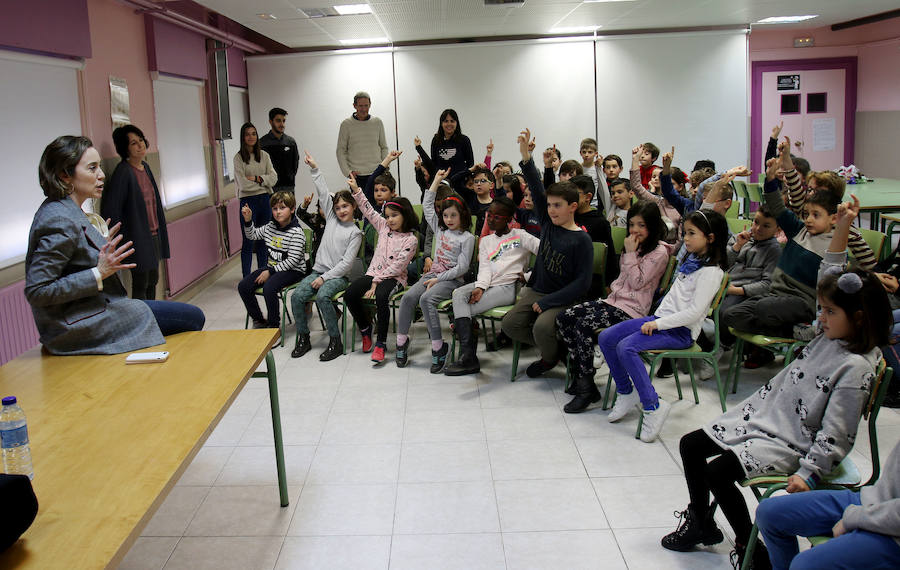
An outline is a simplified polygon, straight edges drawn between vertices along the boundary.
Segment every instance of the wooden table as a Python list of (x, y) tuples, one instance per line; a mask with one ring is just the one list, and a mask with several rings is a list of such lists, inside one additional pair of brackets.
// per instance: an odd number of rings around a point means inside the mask
[(48, 356), (36, 348), (0, 367), (0, 395), (16, 395), (27, 416), (35, 475), (33, 483), (40, 506), (35, 522), (16, 544), (0, 556), (0, 568), (116, 568), (264, 357), (269, 371), (255, 376), (268, 376), (282, 507), (288, 505), (274, 359), (269, 349), (278, 331), (271, 329), (191, 332), (167, 337), (167, 344), (141, 351), (169, 350), (170, 356), (166, 363), (125, 365), (125, 354), (106, 356)]

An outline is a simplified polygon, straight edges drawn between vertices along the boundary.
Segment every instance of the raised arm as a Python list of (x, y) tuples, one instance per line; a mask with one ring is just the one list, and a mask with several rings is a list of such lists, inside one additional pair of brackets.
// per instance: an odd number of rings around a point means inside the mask
[(324, 176), (319, 169), (316, 162), (309, 152), (304, 150), (305, 157), (304, 161), (310, 169), (310, 174), (317, 192), (318, 206), (325, 213), (326, 219), (336, 218), (333, 209), (333, 201)]
[(388, 231), (388, 226), (386, 221), (372, 206), (366, 198), (364, 193), (359, 187), (354, 176), (351, 172), (351, 175), (347, 182), (350, 188), (354, 199), (363, 215), (375, 229), (379, 233)]
[(675, 150), (674, 145), (671, 151), (663, 154), (662, 161), (663, 165), (660, 177), (660, 180), (663, 196), (683, 217), (695, 209), (693, 200), (680, 195), (675, 191), (671, 176), (671, 166), (673, 159)]
[(534, 143), (530, 130), (526, 128), (519, 135), (517, 140), (519, 145), (521, 157), (520, 166), (531, 194), (534, 210), (537, 214), (542, 226), (546, 223), (551, 223), (549, 217), (547, 210), (547, 200), (544, 187), (539, 174), (532, 159), (532, 152), (531, 148)]
[[(438, 170), (435, 175), (432, 183), (429, 189), (425, 192), (422, 206), (423, 208), (423, 216), (431, 229), (436, 235), (440, 230), (437, 215), (434, 208), (436, 193), (437, 189), (450, 172), (450, 168)], [(425, 255), (430, 257), (430, 250)]]
[(780, 182), (776, 176), (779, 164), (778, 159), (770, 159), (766, 164), (766, 180), (764, 184), (764, 197), (766, 203), (776, 220), (779, 226), (785, 233), (788, 238), (792, 238), (806, 226), (794, 213), (786, 208), (781, 193), (781, 186)]

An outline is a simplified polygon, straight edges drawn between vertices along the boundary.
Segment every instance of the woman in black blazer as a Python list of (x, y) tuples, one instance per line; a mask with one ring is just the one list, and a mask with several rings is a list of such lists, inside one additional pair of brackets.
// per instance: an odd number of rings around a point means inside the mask
[(131, 270), (132, 280), (132, 298), (154, 300), (159, 276), (159, 258), (170, 258), (169, 245), (164, 210), (156, 182), (148, 164), (144, 160), (149, 144), (140, 129), (130, 124), (114, 129), (113, 138), (117, 153), (123, 158), (106, 183), (101, 205), (102, 216), (111, 220), (113, 224), (120, 222), (124, 241), (133, 241), (135, 253), (129, 260), (137, 266)]

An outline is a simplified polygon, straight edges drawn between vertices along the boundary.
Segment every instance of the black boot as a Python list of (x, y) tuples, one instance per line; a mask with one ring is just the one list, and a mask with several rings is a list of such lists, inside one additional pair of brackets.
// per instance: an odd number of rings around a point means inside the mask
[[(766, 548), (761, 541), (757, 540), (754, 550), (753, 549), (751, 564), (747, 567), (753, 570), (770, 570), (772, 568), (768, 552)], [(736, 542), (735, 547), (730, 554), (730, 561), (734, 569), (739, 570), (743, 565), (744, 559), (746, 555), (746, 546), (740, 543)]]
[(330, 337), (328, 348), (319, 356), (320, 361), (330, 361), (342, 355), (344, 351), (341, 336)]
[(602, 396), (595, 384), (592, 376), (587, 376), (583, 377), (579, 376), (574, 379), (574, 388), (575, 396), (569, 403), (564, 406), (565, 413), (579, 413), (585, 411), (591, 404), (601, 400)]
[(714, 508), (708, 508), (703, 520), (699, 519), (694, 506), (688, 505), (686, 510), (674, 513), (680, 520), (680, 524), (675, 531), (665, 536), (661, 541), (662, 546), (667, 549), (682, 552), (689, 551), (699, 544), (711, 545), (720, 543), (724, 538), (713, 519)]
[(310, 339), (309, 334), (298, 334), (296, 344), (291, 354), (291, 358), (298, 358), (302, 356), (308, 352), (311, 348)]
[(476, 355), (477, 337), (474, 336), (471, 325), (471, 318), (456, 318), (454, 324), (454, 329), (459, 339), (460, 349), (460, 354), (457, 361), (444, 367), (444, 374), (448, 376), (459, 376), (477, 373), (480, 371), (480, 364)]

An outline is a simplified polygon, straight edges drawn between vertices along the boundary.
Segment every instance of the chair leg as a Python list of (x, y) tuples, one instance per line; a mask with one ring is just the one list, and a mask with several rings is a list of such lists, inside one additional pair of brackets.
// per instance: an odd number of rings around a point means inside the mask
[(748, 570), (750, 569), (753, 556), (758, 537), (758, 527), (756, 523), (754, 523), (751, 530), (741, 566), (741, 570)]
[(610, 401), (610, 395), (612, 386), (614, 382), (612, 378), (611, 374), (608, 374), (602, 408), (604, 410), (608, 409), (609, 405), (614, 404), (617, 394), (616, 392), (613, 392), (612, 397), (612, 401)]
[(719, 398), (723, 413), (726, 411), (726, 403), (725, 392), (727, 388), (727, 381), (723, 384), (720, 374), (718, 364), (713, 356), (709, 361), (713, 366)]
[(521, 344), (517, 341), (514, 341), (513, 346), (513, 359), (512, 363), (510, 381), (515, 382), (516, 377), (517, 373), (518, 363)]
[(348, 338), (347, 327), (347, 308), (345, 303), (342, 303), (342, 326), (343, 348), (343, 355), (346, 355), (347, 351)]
[(692, 389), (695, 401), (695, 404), (699, 404), (699, 400), (696, 381), (693, 366), (693, 358), (688, 358), (687, 360)]
[(248, 312), (245, 316), (245, 330), (249, 328), (249, 323), (250, 317)]
[(566, 356), (566, 367), (565, 386), (565, 390), (568, 390), (570, 386), (572, 378), (571, 375), (571, 360), (568, 354)]
[(729, 369), (733, 368), (732, 387), (732, 394), (736, 393), (740, 372), (742, 365), (742, 358), (744, 346), (744, 340), (738, 337), (733, 348), (732, 361)]
[[(642, 431), (643, 419), (643, 413), (642, 411), (639, 413), (639, 417), (638, 421), (635, 435), (635, 439), (640, 439), (641, 431)], [(641, 410), (643, 409), (642, 407)]]
[[(677, 359), (672, 358), (668, 360), (670, 360), (674, 376), (678, 397), (679, 400), (683, 399), (683, 395), (678, 372)], [(651, 366), (651, 371), (650, 376), (652, 380), (653, 374), (653, 366)], [(661, 360), (661, 358), (657, 357), (654, 362)]]

